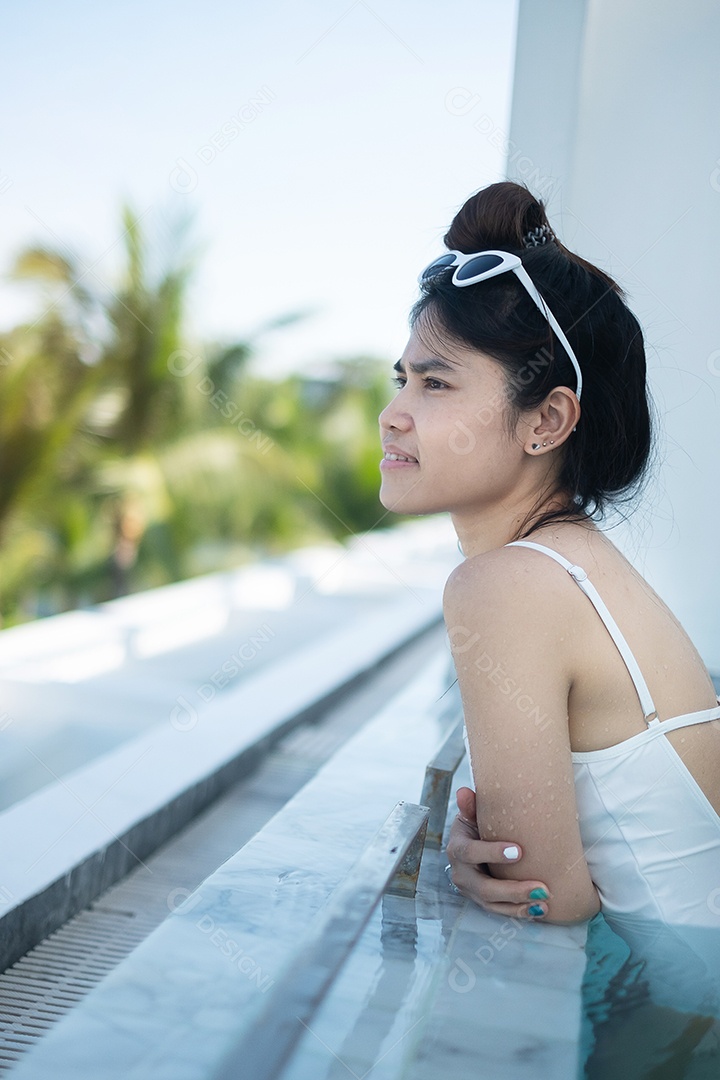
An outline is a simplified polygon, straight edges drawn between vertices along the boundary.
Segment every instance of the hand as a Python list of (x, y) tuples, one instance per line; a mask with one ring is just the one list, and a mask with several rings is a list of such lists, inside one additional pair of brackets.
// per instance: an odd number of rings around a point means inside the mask
[[(476, 821), (476, 794), (470, 788), (462, 787), (455, 793), (459, 812), (452, 826), (447, 847), (447, 854), (452, 870), (452, 881), (461, 894), (472, 900), (487, 911), (516, 918), (538, 918), (547, 913), (549, 892), (543, 882), (506, 880), (492, 877), (487, 869), (487, 864), (515, 862), (522, 858), (522, 849), (512, 841), (484, 841), (480, 839)], [(546, 897), (529, 895), (536, 890), (543, 890)], [(510, 855), (503, 854), (510, 848)]]

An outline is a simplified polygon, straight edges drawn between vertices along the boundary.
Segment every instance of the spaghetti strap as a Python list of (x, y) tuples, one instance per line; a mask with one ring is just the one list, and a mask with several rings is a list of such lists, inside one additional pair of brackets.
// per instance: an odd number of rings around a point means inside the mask
[(518, 540), (504, 546), (523, 546), (546, 553), (567, 570), (595, 607), (619, 651), (631, 677), (640, 701), (647, 727), (659, 723), (654, 703), (646, 683), (635, 658), (618, 626), (595, 588), (589, 580), (584, 568), (574, 564), (552, 549), (534, 542)]

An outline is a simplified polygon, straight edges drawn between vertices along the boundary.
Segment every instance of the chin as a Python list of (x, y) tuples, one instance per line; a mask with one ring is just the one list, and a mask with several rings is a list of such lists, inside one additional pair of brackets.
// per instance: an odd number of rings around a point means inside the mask
[(379, 494), (379, 500), (382, 506), (387, 510), (391, 512), (401, 512), (397, 505), (400, 500), (401, 502), (401, 497), (393, 497), (389, 494), (381, 491)]
[(379, 496), (379, 500), (386, 510), (399, 514), (420, 516), (435, 513), (443, 512), (446, 508), (443, 506), (429, 505), (427, 501), (414, 496), (413, 492), (404, 493), (400, 492), (396, 493), (381, 489)]

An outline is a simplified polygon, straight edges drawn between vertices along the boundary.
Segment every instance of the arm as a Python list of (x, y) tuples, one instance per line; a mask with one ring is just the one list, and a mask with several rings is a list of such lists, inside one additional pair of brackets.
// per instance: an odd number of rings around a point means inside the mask
[(493, 864), (492, 876), (515, 880), (535, 878), (545, 882), (550, 893), (546, 922), (572, 923), (589, 919), (600, 910), (599, 896), (591, 880), (580, 837), (568, 729), (567, 702), (572, 679), (567, 638), (569, 595), (563, 592), (562, 583), (550, 584), (528, 568), (525, 559), (515, 550), (501, 548), (464, 562), (452, 572), (445, 589), (444, 612), (463, 703), (474, 779), (478, 795), (477, 829), (485, 841), (512, 835), (526, 852), (522, 867)]
[(512, 918), (539, 918), (546, 915), (548, 892), (543, 882), (535, 880), (507, 881), (490, 875), (489, 864), (505, 865), (509, 862), (517, 863), (522, 857), (522, 849), (513, 841), (485, 841), (480, 839), (476, 824), (476, 805), (475, 792), (462, 786), (457, 793), (458, 814), (452, 825), (446, 849), (452, 870), (452, 882), (460, 893), (488, 911)]

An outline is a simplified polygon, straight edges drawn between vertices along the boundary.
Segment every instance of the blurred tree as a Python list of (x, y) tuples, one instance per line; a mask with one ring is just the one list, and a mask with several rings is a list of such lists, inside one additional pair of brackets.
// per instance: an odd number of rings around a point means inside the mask
[(2, 342), (0, 374), (0, 541), (5, 564), (12, 572), (3, 574), (2, 608), (6, 616), (13, 611), (30, 565), (14, 547), (31, 533), (36, 587), (68, 592), (62, 607), (77, 601), (80, 587), (104, 597), (128, 590), (127, 571), (134, 561), (146, 511), (131, 491), (120, 486), (109, 492), (103, 480), (106, 456), (130, 456), (172, 431), (178, 420), (178, 386), (167, 367), (166, 357), (179, 343), (184, 292), (192, 264), (186, 256), (178, 258), (177, 251), (187, 220), (170, 230), (174, 251), (153, 277), (149, 272), (146, 245), (137, 215), (125, 207), (123, 219), (126, 270), (117, 291), (88, 286), (89, 272), (74, 255), (38, 245), (21, 253), (11, 271), (14, 280), (31, 282), (40, 289), (44, 310), (32, 323), (14, 329)]
[(275, 381), (252, 374), (250, 361), (262, 335), (290, 327), (307, 313), (287, 313), (260, 326), (247, 341), (192, 349), (183, 336), (187, 289), (197, 258), (189, 251), (187, 218), (168, 227), (163, 242), (151, 241), (140, 217), (126, 207), (123, 211), (123, 268), (115, 289), (89, 287), (81, 261), (67, 253), (36, 246), (19, 255), (13, 275), (39, 288), (44, 306), (37, 319), (0, 337), (0, 616), (8, 623), (232, 565), (266, 551), (272, 552), (389, 523), (377, 498), (379, 450), (377, 416), (390, 394), (390, 366), (363, 356), (331, 364), (322, 378), (293, 375)]
[[(15, 278), (35, 277), (44, 287), (46, 307), (40, 318), (3, 336), (0, 345), (0, 387), (2, 391), (2, 408), (0, 412), (0, 538), (5, 528), (10, 511), (23, 500), (30, 498), (33, 487), (44, 480), (74, 430), (93, 393), (97, 378), (86, 362), (88, 342), (82, 333), (83, 317), (93, 304), (80, 282), (80, 274), (75, 264), (54, 252), (36, 248), (19, 257), (15, 267)], [(72, 321), (67, 316), (67, 308), (74, 309)]]
[(259, 383), (248, 387), (248, 399), (263, 429), (277, 443), (279, 451), (294, 465), (294, 498), (302, 507), (303, 515), (327, 535), (342, 539), (351, 533), (373, 528), (386, 513), (378, 500), (380, 445), (377, 417), (387, 401), (390, 391), (389, 364), (363, 356), (345, 359), (328, 366), (323, 379), (292, 375), (279, 384)]

